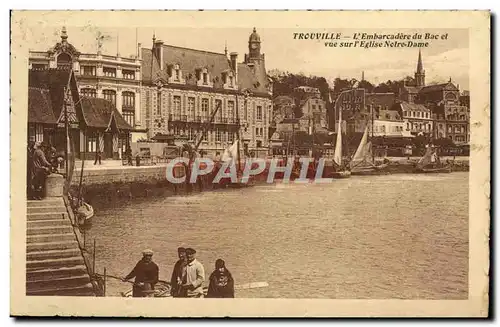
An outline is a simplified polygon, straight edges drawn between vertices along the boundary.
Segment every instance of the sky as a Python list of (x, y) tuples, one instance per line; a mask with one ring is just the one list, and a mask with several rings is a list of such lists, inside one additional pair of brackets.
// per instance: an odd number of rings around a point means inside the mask
[[(363, 70), (367, 81), (377, 84), (392, 79), (400, 79), (415, 72), (418, 55), (418, 48), (336, 48), (324, 46), (325, 41), (293, 39), (293, 33), (300, 32), (327, 33), (342, 33), (342, 36), (351, 36), (355, 33), (423, 33), (440, 34), (449, 33), (446, 40), (432, 40), (429, 47), (421, 49), (427, 84), (446, 82), (451, 78), (453, 82), (459, 84), (461, 90), (467, 90), (469, 86), (469, 46), (468, 31), (464, 29), (419, 30), (391, 29), (370, 30), (354, 29), (316, 29), (264, 28), (256, 27), (262, 41), (261, 52), (265, 54), (267, 71), (275, 69), (292, 72), (325, 77), (333, 87), (335, 77), (360, 79)], [(136, 54), (136, 42), (142, 43), (142, 47), (151, 48), (153, 33), (166, 44), (222, 53), (226, 43), (229, 52), (238, 52), (240, 62), (248, 51), (248, 39), (253, 27), (228, 29), (224, 28), (121, 28), (103, 28), (88, 25), (84, 27), (67, 26), (68, 41), (82, 53), (95, 53), (97, 47), (95, 39), (99, 32), (107, 37), (103, 44), (103, 54), (116, 55), (117, 51), (125, 58)], [(29, 30), (27, 39), (31, 50), (46, 51), (60, 40), (60, 33), (62, 26), (46, 26), (41, 22), (38, 28)]]

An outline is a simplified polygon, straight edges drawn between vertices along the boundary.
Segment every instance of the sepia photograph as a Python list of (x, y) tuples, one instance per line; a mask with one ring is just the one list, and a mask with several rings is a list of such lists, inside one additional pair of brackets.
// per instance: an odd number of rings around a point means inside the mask
[[(178, 316), (216, 315), (273, 316), (274, 303), (284, 315), (284, 299), (300, 308), (303, 300), (366, 301), (374, 312), (376, 302), (407, 305), (393, 311), (383, 306), (378, 315), (412, 315), (411, 300), (430, 307), (428, 316), (483, 316), (488, 313), (489, 153), (489, 12), (384, 12), (395, 21), (387, 25), (373, 12), (155, 12), (148, 22), (146, 12), (46, 12), (42, 20), (33, 11), (12, 12), (12, 36), (23, 35), (12, 61), (11, 155), (13, 211), (24, 212), (25, 221), (11, 227), (12, 250), (23, 255), (11, 261), (11, 310), (24, 315), (81, 315), (67, 308), (78, 303), (82, 315)], [(163, 311), (162, 306), (183, 305), (195, 297), (203, 311)], [(328, 313), (326, 303), (317, 306), (319, 316), (357, 316), (354, 305), (343, 313)], [(262, 22), (269, 17), (290, 17), (281, 25)], [(406, 16), (413, 23), (399, 29), (397, 22)], [(438, 23), (445, 16), (464, 23)], [(356, 26), (355, 15), (372, 21)], [(136, 303), (153, 311), (129, 310)], [(451, 300), (471, 310), (461, 313)], [(348, 23), (331, 22), (329, 14)], [(244, 298), (254, 307), (245, 312)], [(432, 303), (443, 303), (443, 309), (432, 308)], [(26, 303), (39, 303), (33, 312)], [(293, 24), (302, 17), (304, 26)], [(427, 315), (423, 309), (414, 315)]]

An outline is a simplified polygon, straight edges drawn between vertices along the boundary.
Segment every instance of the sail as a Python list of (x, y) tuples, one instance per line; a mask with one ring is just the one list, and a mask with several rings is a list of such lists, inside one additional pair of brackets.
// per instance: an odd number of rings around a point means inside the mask
[(436, 156), (437, 156), (434, 149), (430, 146), (428, 146), (425, 153), (423, 157), (418, 161), (417, 166), (420, 168), (424, 167), (436, 161)]
[(230, 147), (226, 148), (223, 154), (221, 159), (223, 162), (227, 162), (233, 160), (238, 160), (238, 144), (239, 140), (236, 140)]
[(339, 166), (341, 166), (342, 162), (342, 124), (340, 110), (339, 113), (339, 120), (337, 134), (335, 149), (333, 161)]
[(350, 163), (351, 167), (356, 166), (365, 161), (370, 156), (371, 150), (371, 142), (368, 142), (368, 125), (367, 125), (359, 145)]

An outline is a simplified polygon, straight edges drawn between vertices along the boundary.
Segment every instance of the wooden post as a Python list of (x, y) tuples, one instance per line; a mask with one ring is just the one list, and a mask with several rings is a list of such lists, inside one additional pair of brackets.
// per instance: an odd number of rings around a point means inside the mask
[(106, 296), (106, 268), (104, 268), (103, 279), (103, 295)]
[(94, 238), (93, 249), (93, 267), (92, 272), (95, 273), (95, 263), (96, 247), (96, 241)]

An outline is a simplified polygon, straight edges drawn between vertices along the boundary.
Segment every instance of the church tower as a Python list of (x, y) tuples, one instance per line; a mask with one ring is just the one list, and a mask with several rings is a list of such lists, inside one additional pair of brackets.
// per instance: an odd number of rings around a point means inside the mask
[(252, 62), (254, 63), (263, 59), (263, 57), (261, 54), (261, 42), (259, 34), (256, 32), (256, 28), (254, 27), (252, 33), (249, 38), (248, 45), (249, 52), (248, 55), (245, 55), (245, 62), (247, 63)]
[(423, 70), (423, 67), (421, 54), (421, 50), (419, 48), (419, 53), (417, 65), (417, 67), (414, 77), (415, 75), (415, 82), (417, 87), (421, 87), (425, 86), (425, 70)]

